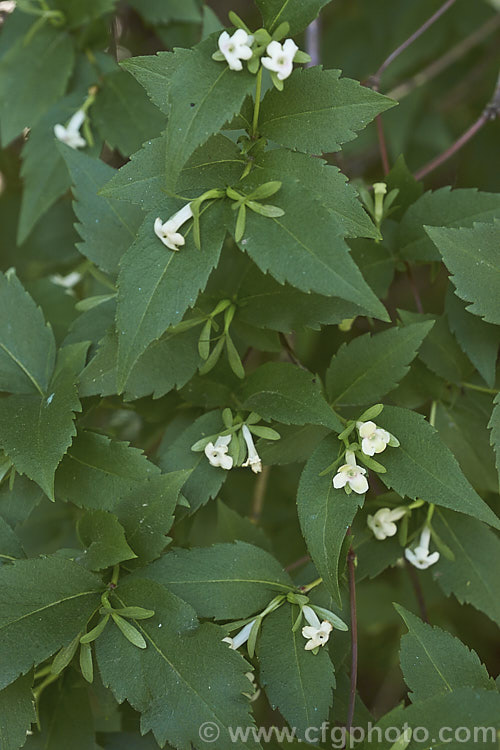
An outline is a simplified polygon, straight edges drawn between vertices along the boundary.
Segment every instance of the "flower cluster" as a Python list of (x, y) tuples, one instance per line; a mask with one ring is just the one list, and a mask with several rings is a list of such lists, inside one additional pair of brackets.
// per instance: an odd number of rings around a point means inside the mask
[(294, 63), (310, 62), (310, 57), (307, 53), (301, 52), (295, 42), (290, 38), (280, 41), (289, 32), (289, 23), (280, 24), (272, 36), (263, 27), (252, 34), (247, 26), (234, 13), (230, 13), (230, 19), (238, 28), (230, 35), (226, 30), (221, 33), (218, 40), (218, 49), (212, 56), (214, 60), (227, 62), (230, 69), (234, 71), (241, 71), (243, 67), (243, 61), (247, 62), (249, 71), (255, 73), (260, 69), (260, 65), (269, 70), (274, 85), (281, 90), (283, 86), (283, 82), (292, 74)]
[(226, 428), (222, 434), (209, 436), (198, 441), (190, 449), (197, 452), (203, 450), (209, 462), (212, 466), (226, 470), (231, 470), (234, 466), (248, 467), (256, 474), (262, 472), (262, 461), (258, 453), (253, 439), (253, 435), (270, 440), (276, 440), (281, 437), (275, 430), (258, 424), (261, 420), (260, 416), (253, 412), (245, 419), (237, 413), (234, 418), (230, 409), (224, 409), (222, 416)]

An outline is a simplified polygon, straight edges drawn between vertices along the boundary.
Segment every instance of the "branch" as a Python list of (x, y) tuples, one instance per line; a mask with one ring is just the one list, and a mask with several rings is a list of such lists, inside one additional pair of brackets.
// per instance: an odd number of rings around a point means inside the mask
[(369, 85), (374, 89), (378, 91), (381, 77), (385, 71), (393, 62), (443, 15), (457, 0), (446, 0), (446, 2), (418, 29), (409, 37), (395, 50), (386, 58), (377, 71), (369, 80)]
[(408, 95), (416, 88), (426, 84), (464, 56), (472, 49), (483, 41), (491, 34), (500, 27), (500, 13), (490, 18), (470, 35), (461, 41), (443, 55), (413, 76), (407, 81), (397, 86), (386, 94), (388, 97), (399, 101)]
[(488, 121), (496, 119), (500, 113), (500, 75), (499, 75), (494, 93), (491, 100), (475, 123), (446, 150), (440, 155), (426, 164), (414, 174), (415, 180), (420, 180), (436, 169), (453, 156), (477, 134)]

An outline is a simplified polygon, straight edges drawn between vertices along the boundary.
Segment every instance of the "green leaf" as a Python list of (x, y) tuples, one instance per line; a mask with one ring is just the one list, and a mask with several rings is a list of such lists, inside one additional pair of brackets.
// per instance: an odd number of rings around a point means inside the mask
[(319, 379), (312, 374), (292, 364), (275, 362), (262, 365), (248, 377), (242, 387), (241, 394), (244, 407), (257, 412), (264, 420), (276, 420), (285, 424), (319, 424), (340, 433), (343, 429), (342, 425), (323, 397)]
[(303, 30), (308, 24), (316, 18), (320, 11), (331, 0), (256, 0), (256, 3), (260, 10), (262, 15), (264, 25), (269, 32), (274, 32), (282, 22), (287, 22), (290, 24), (289, 34), (292, 36)]
[(140, 85), (125, 71), (118, 70), (105, 75), (99, 85), (99, 91), (92, 109), (92, 121), (102, 138), (113, 148), (117, 148), (124, 156), (128, 156), (138, 150), (144, 141), (156, 137), (163, 128), (165, 123), (165, 118), (149, 100)]
[(225, 123), (238, 113), (247, 95), (254, 91), (255, 77), (246, 70), (236, 72), (231, 70), (227, 64), (216, 62), (211, 59), (211, 54), (214, 49), (214, 39), (209, 38), (191, 50), (177, 49), (175, 54), (179, 61), (173, 74), (170, 86), (170, 99), (173, 105), (168, 122), (166, 133), (166, 188), (173, 190), (183, 167), (196, 148), (208, 140), (211, 135), (217, 133)]
[(36, 716), (32, 691), (33, 674), (28, 674), (19, 678), (0, 691), (0, 741), (2, 750), (17, 750), (24, 745), (27, 733), (30, 729), (32, 723), (36, 722)]
[(111, 617), (116, 625), (130, 643), (136, 647), (144, 650), (147, 646), (146, 642), (140, 632), (129, 622), (118, 615), (112, 613)]
[(302, 473), (297, 493), (297, 502), (300, 525), (311, 557), (328, 591), (337, 603), (341, 603), (340, 589), (338, 580), (342, 565), (340, 557), (347, 529), (352, 522), (357, 511), (363, 502), (365, 496), (354, 493), (347, 495), (343, 489), (334, 489), (331, 474), (320, 477), (320, 473), (337, 457), (339, 444), (338, 440), (332, 436), (327, 436), (320, 444), (307, 462)]
[[(190, 471), (178, 471), (156, 477), (150, 480), (145, 494), (144, 487), (134, 490), (129, 494), (118, 504), (115, 512), (125, 530), (127, 540), (138, 557), (138, 562), (144, 564), (160, 556), (168, 541), (166, 535), (169, 531), (173, 522), (175, 509), (181, 488), (186, 482), (189, 477)], [(128, 564), (128, 568), (136, 566)]]
[(201, 218), (202, 246), (201, 252), (194, 246), (191, 227), (185, 232), (186, 244), (176, 253), (165, 247), (153, 231), (154, 215), (148, 215), (139, 232), (138, 238), (122, 259), (120, 266), (117, 318), (117, 328), (119, 335), (117, 380), (119, 390), (123, 390), (132, 369), (140, 356), (151, 342), (160, 337), (170, 326), (180, 322), (186, 310), (194, 305), (198, 292), (205, 287), (210, 273), (217, 264), (225, 234), (219, 201), (209, 206)]
[(178, 549), (168, 552), (159, 560), (140, 571), (139, 576), (159, 582), (175, 595), (180, 596), (194, 608), (199, 616), (222, 620), (243, 619), (263, 610), (276, 595), (293, 590), (293, 585), (289, 576), (271, 555), (259, 547), (239, 541), (232, 544), (219, 544), (206, 548), (196, 548), (189, 550)]
[(392, 189), (398, 189), (398, 194), (394, 206), (398, 208), (391, 214), (391, 218), (400, 221), (405, 211), (420, 198), (424, 190), (423, 183), (416, 181), (406, 163), (404, 156), (401, 154), (396, 160), (390, 171), (384, 179), (389, 193)]
[[(452, 281), (456, 288), (456, 294), (470, 305), (465, 309), (491, 323), (500, 324), (500, 296), (498, 292), (500, 285), (500, 257), (498, 249), (500, 237), (500, 221), (493, 224), (474, 224), (473, 228), (449, 229), (442, 227), (426, 227), (426, 232), (439, 249), (445, 264), (450, 272)], [(498, 214), (498, 204), (496, 208)]]
[[(287, 282), (305, 292), (315, 292), (327, 296), (335, 296), (354, 303), (375, 317), (387, 320), (387, 311), (365, 282), (359, 270), (350, 257), (346, 243), (338, 233), (338, 224), (333, 215), (320, 203), (308, 195), (296, 181), (284, 180), (281, 190), (272, 200), (285, 211), (284, 216), (277, 218), (267, 218), (250, 211), (247, 216), (244, 235), (238, 244), (245, 251), (264, 273), (268, 272), (280, 283)], [(226, 214), (229, 231), (234, 231), (234, 216), (232, 211)]]
[[(140, 205), (146, 211), (157, 211), (161, 216), (172, 208), (172, 214), (175, 209), (174, 204), (168, 201), (164, 186), (166, 181), (165, 160), (165, 135), (145, 143), (142, 149), (132, 156), (131, 161), (123, 166), (101, 190), (100, 194)], [(196, 198), (208, 190), (237, 182), (245, 167), (241, 152), (233, 142), (220, 134), (212, 137), (191, 156), (184, 167), (179, 178), (177, 193), (187, 197)]]
[(45, 496), (40, 487), (26, 477), (21, 476), (17, 476), (13, 488), (9, 488), (8, 483), (3, 482), (0, 488), (0, 515), (12, 526), (25, 521), (40, 502)]
[(103, 162), (61, 144), (59, 148), (65, 160), (71, 175), (75, 200), (74, 211), (80, 223), (76, 225), (83, 242), (78, 244), (79, 251), (106, 272), (115, 275), (117, 272), (119, 260), (134, 240), (143, 214), (139, 209), (124, 205), (118, 201), (98, 195), (100, 188), (107, 183), (115, 171)]
[(55, 358), (55, 343), (52, 330), (45, 322), (41, 309), (37, 306), (16, 277), (15, 273), (12, 269), (5, 274), (0, 274), (0, 320), (9, 321), (9, 325), (3, 325), (0, 329), (0, 390), (20, 394), (45, 393), (54, 368)]
[[(76, 370), (69, 357), (65, 363), (65, 352), (73, 347), (67, 347), (60, 351), (57, 368), (46, 393), (13, 395), (0, 400), (0, 444), (13, 463), (20, 474), (25, 474), (39, 485), (50, 498), (54, 500), (54, 474), (56, 469), (71, 443), (76, 431), (74, 424), (74, 413), (82, 410), (76, 388)], [(80, 349), (82, 345), (73, 345)]]
[(441, 260), (441, 256), (433, 243), (434, 239), (431, 235), (432, 227), (436, 227), (439, 235), (440, 229), (447, 227), (471, 227), (474, 222), (490, 222), (497, 216), (500, 205), (500, 194), (481, 192), (474, 188), (453, 190), (449, 187), (443, 187), (433, 192), (429, 191), (425, 193), (407, 210), (399, 226), (396, 242), (404, 259), (426, 261)]
[(385, 451), (383, 457), (387, 472), (380, 477), (388, 488), (393, 489), (402, 496), (406, 495), (412, 499), (420, 498), (427, 502), (436, 504), (468, 515), (485, 522), (496, 528), (500, 528), (500, 521), (467, 481), (453, 455), (441, 440), (438, 433), (420, 414), (398, 407), (386, 406), (378, 419), (378, 423), (398, 438), (401, 444), (399, 448)]
[(396, 611), (400, 614), (409, 630), (408, 634), (402, 637), (400, 658), (404, 679), (411, 692), (410, 697), (413, 703), (430, 697), (448, 693), (463, 687), (469, 687), (478, 689), (495, 690), (495, 685), (476, 653), (446, 631), (423, 622), (409, 611), (395, 603)]
[(500, 345), (500, 329), (479, 319), (467, 311), (464, 303), (448, 288), (445, 304), (450, 327), (462, 349), (477, 369), (488, 385), (493, 389), (495, 382), (496, 362)]
[(287, 81), (283, 93), (271, 88), (266, 94), (261, 105), (259, 124), (259, 133), (283, 146), (312, 154), (327, 153), (338, 151), (342, 144), (355, 138), (357, 132), (366, 126), (377, 115), (393, 106), (395, 102), (348, 78), (340, 78), (340, 70), (325, 71), (318, 67), (307, 69), (296, 69)]
[(467, 358), (462, 352), (450, 330), (447, 319), (445, 315), (437, 317), (430, 314), (421, 314), (398, 310), (399, 315), (404, 325), (420, 322), (424, 320), (435, 322), (419, 351), (419, 358), (436, 374), (448, 381), (460, 385), (470, 375), (472, 368)]
[(173, 52), (159, 51), (156, 55), (132, 57), (121, 61), (120, 65), (133, 76), (145, 89), (150, 99), (164, 114), (168, 114), (169, 110), (168, 97), (172, 74), (176, 66), (176, 60)]
[(354, 237), (378, 238), (379, 233), (361, 203), (354, 188), (348, 183), (345, 175), (336, 167), (328, 165), (324, 160), (301, 153), (284, 149), (275, 149), (258, 155), (254, 167), (263, 180), (269, 180), (276, 176), (297, 179), (305, 191), (316, 198), (334, 215), (338, 226), (338, 234)]
[(107, 510), (116, 513), (120, 503), (132, 493), (142, 492), (143, 497), (142, 502), (146, 502), (149, 489), (156, 495), (157, 490), (155, 483), (160, 475), (160, 470), (146, 458), (141, 450), (130, 447), (128, 443), (115, 441), (106, 436), (82, 430), (77, 436), (57, 472), (56, 479), (56, 496), (79, 507), (91, 509)]
[(71, 36), (64, 31), (47, 24), (39, 29), (26, 46), (23, 38), (18, 39), (3, 57), (0, 66), (0, 118), (2, 133), (2, 144), (5, 148), (26, 127), (32, 127), (57, 99), (62, 97), (73, 69), (75, 53)]
[(56, 0), (55, 5), (62, 10), (67, 20), (71, 27), (76, 27), (89, 22), (103, 15), (112, 11), (116, 4), (116, 0), (87, 0), (83, 5), (77, 0)]
[(496, 458), (496, 466), (500, 482), (500, 394), (496, 395), (494, 403), (495, 404), (488, 426), (491, 431), (490, 443), (494, 450)]
[(12, 558), (24, 558), (25, 554), (19, 538), (4, 519), (4, 518), (0, 516), (0, 561), (3, 562), (3, 557)]
[(227, 471), (211, 466), (203, 451), (198, 453), (192, 451), (191, 446), (197, 441), (210, 435), (217, 434), (224, 430), (220, 411), (214, 411), (204, 414), (196, 420), (179, 435), (176, 430), (173, 438), (167, 431), (158, 452), (158, 462), (162, 470), (169, 472), (190, 469), (191, 473), (181, 492), (188, 501), (192, 512), (217, 495), (223, 483), (227, 477)]
[[(166, 741), (180, 750), (188, 750), (192, 744), (199, 745), (199, 728), (206, 721), (214, 722), (220, 733), (216, 746), (221, 749), (257, 747), (256, 743), (231, 742), (227, 726), (252, 726), (247, 699), (241, 694), (248, 690), (248, 663), (221, 641), (225, 631), (210, 623), (198, 626), (194, 610), (155, 582), (138, 578), (129, 580), (118, 588), (113, 598), (122, 606), (142, 606), (154, 609), (155, 617), (136, 623), (147, 644), (146, 649), (140, 649), (127, 642), (116, 628), (107, 628), (96, 642), (96, 653), (100, 672), (105, 686), (110, 686), (119, 703), (126, 699), (141, 715), (141, 734), (152, 730), (158, 743), (163, 746)], [(165, 705), (183, 705), (182, 713), (165, 711)], [(135, 675), (134, 681), (128, 678), (131, 674)]]
[(478, 521), (474, 521), (456, 513), (438, 511), (433, 518), (433, 525), (440, 537), (454, 553), (456, 561), (452, 562), (441, 556), (436, 568), (436, 580), (446, 595), (454, 594), (460, 603), (468, 603), (483, 612), (500, 626), (500, 581), (492, 561), (500, 558), (500, 540), (488, 527)]
[(46, 557), (22, 561), (0, 568), (0, 587), (3, 593), (3, 604), (0, 616), (0, 656), (2, 667), (0, 678), (0, 688), (4, 687), (36, 665), (48, 658), (62, 646), (68, 645), (78, 632), (82, 630), (100, 601), (100, 593), (103, 587), (99, 578), (74, 562), (60, 557)]
[(399, 383), (409, 370), (409, 366), (416, 355), (419, 347), (432, 327), (433, 322), (423, 322), (401, 328), (394, 327), (374, 335), (366, 334), (342, 345), (334, 356), (326, 373), (326, 387), (329, 399), (335, 404), (350, 404), (357, 405), (378, 402)]
[(332, 691), (335, 686), (335, 676), (334, 669), (329, 657), (327, 646), (320, 648), (317, 655), (305, 650), (307, 640), (302, 636), (301, 628), (292, 633), (292, 628), (299, 609), (286, 604), (264, 618), (258, 648), (258, 654), (260, 669), (260, 679), (272, 707), (277, 708), (291, 726), (295, 726), (299, 739), (309, 726), (319, 727), (328, 716), (332, 701)]
[(112, 566), (125, 560), (129, 560), (137, 556), (127, 543), (125, 536), (125, 531), (115, 515), (103, 510), (88, 510), (79, 520), (77, 526), (78, 534), (83, 545), (86, 549), (82, 561), (85, 566), (92, 570), (100, 570)]

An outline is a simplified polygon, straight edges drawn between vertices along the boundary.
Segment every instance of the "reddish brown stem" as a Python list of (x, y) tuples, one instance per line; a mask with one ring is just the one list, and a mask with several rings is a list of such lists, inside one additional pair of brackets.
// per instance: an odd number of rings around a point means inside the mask
[(454, 4), (456, 0), (446, 0), (446, 2), (418, 29), (409, 37), (395, 50), (386, 58), (375, 74), (370, 80), (372, 87), (378, 89), (381, 77), (384, 72), (394, 61), (401, 54), (426, 31)]
[(296, 568), (300, 567), (310, 561), (310, 559), (311, 559), (309, 555), (306, 555), (291, 563), (287, 566), (285, 568), (286, 571), (289, 572), (296, 569)]
[(419, 292), (413, 273), (411, 266), (408, 262), (405, 262), (405, 265), (410, 285), (415, 302), (417, 309), (419, 313), (423, 313), (423, 308)]
[(358, 644), (357, 621), (356, 591), (355, 572), (355, 567), (356, 555), (352, 546), (351, 546), (348, 553), (347, 558), (349, 582), (350, 600), (351, 632), (351, 665), (349, 702), (346, 728), (349, 733), (353, 724), (355, 706), (357, 682), (358, 662)]
[(473, 125), (464, 133), (447, 149), (441, 154), (429, 162), (414, 174), (415, 180), (420, 180), (436, 169), (453, 156), (476, 135), (489, 120), (496, 119), (500, 112), (500, 76), (499, 76), (494, 94), (491, 101)]
[(382, 119), (380, 115), (377, 115), (375, 120), (376, 122), (377, 131), (380, 155), (384, 174), (387, 175), (390, 170), (389, 160)]

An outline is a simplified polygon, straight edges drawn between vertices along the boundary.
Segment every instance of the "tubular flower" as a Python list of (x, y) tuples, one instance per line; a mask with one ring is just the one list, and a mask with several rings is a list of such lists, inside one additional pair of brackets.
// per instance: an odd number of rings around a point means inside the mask
[(241, 465), (244, 467), (250, 466), (254, 473), (260, 473), (262, 470), (262, 462), (255, 447), (251, 433), (247, 426), (248, 425), (243, 425), (242, 430), (243, 437), (247, 446), (248, 455), (246, 461)]
[(229, 644), (230, 648), (234, 650), (245, 644), (248, 640), (250, 633), (255, 622), (255, 619), (254, 619), (243, 627), (235, 636), (234, 638), (228, 637), (223, 638), (222, 641)]
[(222, 436), (218, 437), (215, 443), (209, 442), (205, 447), (204, 452), (212, 466), (221, 468), (229, 471), (233, 466), (233, 458), (228, 453), (228, 446), (233, 436), (229, 435), (227, 436)]
[(439, 560), (440, 556), (439, 552), (429, 553), (430, 536), (431, 536), (429, 527), (425, 526), (421, 534), (418, 546), (413, 551), (409, 548), (405, 548), (405, 557), (413, 566), (423, 570), (428, 568), (434, 564)]
[(241, 71), (243, 66), (241, 60), (247, 60), (251, 58), (253, 53), (251, 47), (254, 38), (241, 28), (235, 31), (231, 37), (227, 31), (222, 32), (219, 37), (218, 42), (219, 49), (226, 60), (231, 70)]
[(54, 126), (54, 133), (57, 139), (67, 145), (71, 148), (76, 149), (85, 147), (87, 143), (81, 135), (79, 131), (85, 119), (85, 113), (81, 108), (70, 119), (67, 127), (65, 127), (59, 123)]
[(178, 232), (179, 228), (187, 221), (194, 216), (190, 204), (187, 204), (163, 224), (161, 217), (156, 219), (154, 225), (154, 231), (158, 238), (171, 250), (176, 251), (185, 244), (185, 239), (183, 235)]
[(305, 645), (305, 650), (312, 650), (326, 644), (333, 629), (331, 623), (325, 620), (320, 623), (319, 619), (313, 609), (307, 605), (302, 608), (302, 612), (309, 625), (302, 628), (302, 635), (307, 639), (307, 643)]
[(366, 469), (357, 465), (354, 452), (347, 450), (345, 455), (346, 459), (346, 463), (338, 469), (337, 473), (333, 478), (333, 486), (337, 489), (342, 488), (348, 485), (350, 489), (359, 494), (363, 494), (367, 491), (369, 486), (367, 479), (364, 475), (366, 474)]
[(268, 57), (263, 57), (261, 61), (263, 66), (272, 72), (276, 73), (278, 79), (282, 81), (289, 77), (293, 70), (293, 62), (295, 55), (299, 48), (292, 39), (286, 39), (283, 45), (276, 41), (270, 42), (266, 49)]
[(397, 531), (396, 521), (400, 520), (406, 513), (406, 508), (402, 507), (398, 507), (391, 510), (388, 508), (380, 508), (373, 516), (369, 515), (367, 519), (367, 524), (377, 540), (384, 540), (395, 535)]

